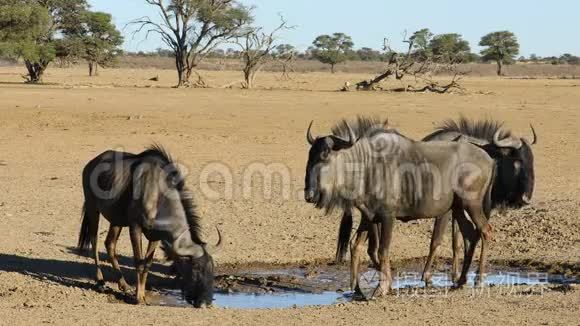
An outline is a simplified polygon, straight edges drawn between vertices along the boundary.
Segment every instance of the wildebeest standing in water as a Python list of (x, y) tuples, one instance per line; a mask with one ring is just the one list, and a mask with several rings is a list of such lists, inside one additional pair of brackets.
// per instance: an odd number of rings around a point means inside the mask
[[(332, 128), (332, 135), (345, 140), (349, 135), (349, 130), (352, 130), (357, 139), (377, 132), (388, 132), (389, 126), (388, 119), (382, 121), (376, 118), (371, 118), (358, 115), (357, 119), (350, 124), (351, 128), (346, 128), (344, 124), (340, 124)], [(369, 220), (372, 219), (372, 213), (363, 208), (361, 211), (362, 218), (357, 233), (359, 236), (368, 234), (368, 239), (369, 243), (368, 250), (368, 254), (377, 269), (379, 265), (378, 250), (379, 236), (376, 223), (370, 223)], [(342, 216), (337, 244), (337, 249), (335, 258), (338, 263), (342, 262), (347, 251), (350, 239), (353, 222), (352, 208), (345, 208)], [(433, 234), (432, 243), (440, 240), (443, 230), (435, 228)], [(436, 225), (447, 225), (437, 221), (447, 218), (450, 212), (436, 219)], [(431, 247), (428, 256), (430, 262), (435, 254), (435, 248)], [(459, 255), (458, 247), (454, 252), (454, 258)], [(456, 282), (459, 277), (459, 272), (456, 272), (457, 276), (453, 278)], [(457, 270), (458, 265), (454, 265), (454, 270)], [(454, 264), (458, 261), (454, 259)]]
[[(443, 123), (432, 133), (424, 137), (422, 141), (465, 141), (473, 143), (484, 149), (496, 162), (496, 174), (492, 191), (492, 208), (500, 206), (511, 208), (517, 208), (528, 204), (533, 195), (534, 185), (534, 158), (531, 146), (537, 143), (537, 136), (534, 128), (530, 125), (533, 136), (533, 141), (513, 136), (509, 130), (502, 130), (502, 123), (492, 120), (472, 121), (462, 117), (458, 121), (448, 120)], [(431, 270), (436, 251), (442, 242), (444, 231), (451, 218), (450, 214), (446, 214), (435, 221), (429, 254), (423, 274), (423, 280), (429, 285), (431, 281)], [(341, 261), (345, 255), (352, 225), (352, 213), (347, 209), (342, 218), (337, 248), (337, 261)], [(453, 235), (452, 239), (453, 247), (453, 280), (457, 282), (459, 275), (459, 231), (457, 225), (453, 223)], [(378, 248), (375, 241), (369, 241), (369, 255), (375, 262)], [(369, 240), (378, 238), (375, 225), (361, 225), (369, 229)], [(373, 123), (376, 128), (383, 128), (376, 119)], [(344, 134), (345, 130), (337, 129), (335, 132)]]
[(502, 206), (517, 208), (529, 204), (533, 194), (535, 181), (534, 164), (534, 158), (532, 148), (537, 142), (537, 135), (532, 125), (530, 125), (533, 137), (532, 141), (522, 137), (516, 137), (508, 130), (502, 129), (502, 123), (492, 120), (472, 121), (462, 117), (457, 121), (449, 120), (444, 122), (432, 133), (424, 137), (422, 141), (441, 141), (462, 140), (474, 143), (481, 147), (496, 161), (497, 173), (492, 194), (492, 203), (493, 207)]
[[(213, 298), (214, 263), (210, 253), (216, 247), (206, 245), (200, 238), (200, 226), (191, 195), (184, 186), (184, 180), (177, 166), (164, 149), (159, 146), (153, 146), (140, 154), (112, 151), (107, 151), (97, 156), (86, 165), (82, 175), (85, 200), (83, 210), (83, 215), (78, 244), (79, 249), (86, 250), (91, 244), (95, 261), (97, 288), (101, 291), (104, 287), (104, 281), (100, 266), (97, 246), (99, 218), (100, 213), (109, 221), (110, 225), (105, 244), (110, 261), (117, 275), (120, 290), (127, 291), (128, 286), (123, 276), (116, 257), (116, 244), (123, 227), (129, 227), (130, 236), (137, 274), (136, 299), (139, 304), (145, 301), (145, 285), (156, 247), (161, 241), (164, 248), (175, 262), (182, 277), (182, 292), (187, 301), (197, 307), (211, 305)], [(142, 234), (150, 241), (144, 257), (141, 246)], [(217, 246), (221, 243), (221, 236)]]
[[(503, 123), (491, 120), (472, 121), (464, 117), (460, 117), (457, 122), (452, 120), (445, 121), (432, 133), (424, 137), (422, 141), (466, 141), (477, 145), (486, 151), (495, 162), (496, 168), (496, 175), (493, 182), (491, 197), (492, 208), (500, 207), (513, 208), (519, 208), (530, 203), (533, 195), (535, 181), (534, 160), (532, 148), (537, 142), (537, 135), (532, 125), (530, 124), (533, 137), (532, 141), (514, 136), (509, 130), (502, 129)], [(436, 251), (442, 241), (444, 231), (452, 217), (447, 215), (435, 221), (434, 230), (430, 248), (430, 254), (426, 263), (423, 275), (423, 279), (428, 285), (431, 281), (431, 269)], [(452, 268), (455, 281), (457, 279), (458, 271), (459, 231), (455, 220), (452, 229), (453, 261)]]
[[(467, 245), (464, 257), (464, 263), (459, 283), (465, 283), (476, 245), (480, 237), (483, 237), (479, 273), (484, 274), (487, 242), (491, 235), (491, 227), (487, 224), (491, 203), (491, 190), (495, 167), (492, 159), (481, 149), (469, 143), (437, 142), (426, 143), (413, 141), (392, 130), (377, 130), (358, 139), (346, 121), (341, 124), (348, 131), (348, 138), (344, 139), (333, 135), (315, 138), (310, 133), (312, 122), (307, 130), (307, 140), (311, 144), (305, 176), (305, 200), (329, 212), (336, 208), (349, 209), (354, 206), (367, 213), (364, 218), (373, 218), (368, 222), (381, 224), (379, 251), (380, 279), (376, 294), (381, 295), (388, 293), (392, 282), (389, 258), (389, 248), (395, 219), (407, 221), (422, 218), (439, 217), (451, 210), (458, 222)], [(358, 238), (352, 250), (351, 267), (351, 288), (359, 293), (358, 274), (360, 254), (366, 237)], [(478, 230), (471, 230), (471, 223), (464, 214), (466, 209)]]

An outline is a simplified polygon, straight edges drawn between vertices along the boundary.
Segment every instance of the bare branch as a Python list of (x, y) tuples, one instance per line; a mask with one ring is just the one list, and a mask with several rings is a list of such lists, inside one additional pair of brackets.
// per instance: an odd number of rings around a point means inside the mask
[(263, 32), (263, 28), (250, 28), (242, 35), (236, 38), (234, 42), (236, 44), (241, 48), (244, 65), (243, 71), (245, 80), (244, 88), (252, 88), (255, 76), (268, 61), (272, 60), (272, 51), (276, 48), (277, 34), (282, 30), (294, 29), (294, 26), (289, 26), (286, 20), (280, 15), (280, 24), (269, 33)]
[[(133, 33), (133, 37), (145, 30), (145, 39), (152, 33), (158, 34), (166, 45), (173, 50), (176, 60), (176, 67), (179, 79), (178, 86), (187, 85), (189, 78), (195, 68), (217, 45), (238, 35), (239, 31), (251, 20), (250, 11), (245, 7), (237, 8), (237, 1), (231, 0), (206, 0), (194, 1), (174, 0), (170, 1), (158, 0), (143, 0), (148, 4), (157, 8), (159, 16), (158, 21), (146, 16), (127, 24), (137, 26)], [(202, 79), (197, 72), (199, 85)]]

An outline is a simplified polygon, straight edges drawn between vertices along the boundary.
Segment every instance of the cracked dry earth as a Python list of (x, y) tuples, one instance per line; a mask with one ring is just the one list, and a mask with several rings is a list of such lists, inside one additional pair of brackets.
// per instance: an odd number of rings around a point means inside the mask
[[(497, 263), (578, 277), (580, 257), (580, 110), (580, 89), (576, 80), (508, 80), (466, 78), (467, 94), (457, 95), (370, 93), (332, 93), (346, 80), (368, 78), (363, 75), (298, 74), (293, 81), (279, 82), (275, 74), (263, 73), (257, 90), (219, 89), (170, 89), (173, 71), (103, 70), (101, 76), (93, 79), (84, 78), (84, 69), (51, 69), (46, 79), (48, 86), (18, 85), (20, 68), (0, 68), (0, 195), (0, 324), (196, 324), (371, 324), (514, 324), (577, 325), (580, 318), (580, 286), (549, 286), (540, 291), (519, 286), (510, 292), (496, 286), (477, 296), (467, 289), (434, 296), (391, 296), (377, 301), (291, 309), (244, 310), (215, 308), (201, 310), (155, 306), (138, 306), (126, 303), (114, 284), (103, 294), (92, 290), (93, 261), (74, 252), (79, 227), (82, 196), (80, 173), (86, 161), (108, 148), (122, 148), (136, 153), (154, 141), (161, 143), (188, 169), (188, 183), (194, 191), (209, 243), (215, 241), (213, 226), (219, 226), (226, 238), (225, 249), (215, 257), (217, 264), (233, 268), (256, 264), (314, 264), (328, 262), (333, 255), (339, 216), (323, 214), (301, 200), (307, 148), (304, 134), (309, 120), (315, 119), (314, 133), (325, 134), (336, 120), (358, 114), (372, 114), (388, 118), (402, 132), (417, 139), (431, 130), (436, 122), (462, 114), (474, 118), (492, 117), (503, 120), (516, 134), (529, 137), (528, 123), (533, 123), (540, 137), (534, 149), (536, 158), (536, 191), (531, 206), (515, 211), (496, 212), (491, 220), (495, 231), (488, 258)], [(432, 221), (396, 224), (391, 260), (422, 259), (427, 254)], [(255, 178), (249, 193), (242, 191), (244, 171), (254, 163), (281, 163), (288, 169), (287, 183), (281, 184), (279, 178), (265, 186)], [(232, 173), (233, 195), (214, 198), (202, 195), (202, 189), (228, 194), (224, 180), (214, 175), (201, 185), (198, 178), (209, 164), (218, 164)], [(126, 230), (121, 236), (119, 249), (126, 276), (133, 281), (129, 240)], [(240, 78), (235, 72), (208, 72), (209, 85), (222, 85)], [(160, 253), (151, 280), (152, 285), (165, 283), (169, 278)], [(448, 238), (440, 250), (443, 257), (451, 257)], [(152, 85), (146, 77), (158, 74), (162, 82)], [(104, 220), (101, 224), (101, 249), (107, 224)], [(105, 278), (112, 276), (110, 268), (105, 268)]]

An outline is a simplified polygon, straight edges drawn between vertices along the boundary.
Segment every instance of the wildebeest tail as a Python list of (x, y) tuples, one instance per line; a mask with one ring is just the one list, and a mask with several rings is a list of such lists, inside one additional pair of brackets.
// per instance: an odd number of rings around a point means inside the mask
[(492, 196), (493, 186), (495, 182), (496, 174), (496, 165), (494, 164), (493, 163), (492, 168), (491, 177), (486, 191), (483, 203), (483, 208), (485, 216), (488, 220), (489, 220), (493, 206)]
[(353, 219), (352, 212), (350, 208), (346, 208), (344, 212), (341, 221), (339, 229), (339, 234), (337, 243), (337, 247), (335, 261), (338, 263), (342, 263), (347, 252), (350, 240), (351, 230), (352, 232)]
[[(95, 222), (91, 220), (95, 219), (95, 214), (87, 209), (86, 201), (83, 206), (82, 213), (82, 220), (77, 247), (81, 253), (89, 249), (92, 241), (96, 235), (97, 232), (91, 232), (91, 224)], [(97, 214), (96, 218), (98, 218)]]

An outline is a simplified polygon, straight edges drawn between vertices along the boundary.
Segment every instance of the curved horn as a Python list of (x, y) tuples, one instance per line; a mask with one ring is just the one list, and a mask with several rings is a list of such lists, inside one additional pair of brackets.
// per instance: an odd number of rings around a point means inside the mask
[(357, 140), (357, 138), (354, 132), (348, 123), (348, 122), (345, 121), (345, 124), (347, 128), (349, 135), (349, 137), (348, 142), (349, 142), (351, 146), (355, 144)]
[(383, 123), (383, 128), (389, 128), (389, 120), (390, 119), (386, 118)]
[(173, 246), (173, 252), (178, 256), (189, 256), (193, 258), (199, 258), (203, 256), (204, 252), (202, 246), (197, 244), (194, 244), (194, 245), (187, 247)]
[(456, 137), (453, 141), (463, 141), (468, 142), (474, 144), (478, 146), (484, 146), (489, 144), (490, 143), (486, 140), (481, 139), (465, 135), (461, 134), (460, 135)]
[(313, 124), (313, 120), (312, 120), (309, 125), (307, 131), (307, 140), (310, 145), (314, 145), (313, 144), (315, 140), (311, 133), (311, 128)]
[(222, 236), (220, 231), (218, 227), (216, 225), (216, 230), (218, 234), (218, 242), (214, 245), (206, 245), (206, 251), (211, 255), (218, 253), (222, 247)]
[(530, 127), (533, 134), (533, 140), (531, 144), (534, 145), (537, 143), (537, 135), (534, 128), (532, 124), (530, 124)]
[(493, 137), (494, 143), (496, 146), (501, 147), (510, 147), (516, 149), (520, 149), (522, 145), (522, 144), (521, 140), (513, 137), (509, 137), (501, 140), (499, 139), (500, 135), (500, 130), (497, 130)]

